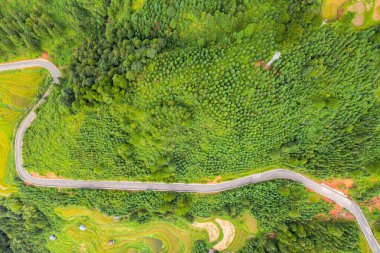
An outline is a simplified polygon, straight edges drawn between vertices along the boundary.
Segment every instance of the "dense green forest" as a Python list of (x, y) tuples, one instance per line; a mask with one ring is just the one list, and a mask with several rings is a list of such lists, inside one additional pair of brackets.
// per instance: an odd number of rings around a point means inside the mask
[[(225, 179), (280, 166), (303, 172), (319, 178), (334, 177), (353, 177), (369, 179), (378, 174), (380, 161), (380, 113), (378, 92), (380, 76), (380, 30), (379, 25), (356, 31), (350, 25), (352, 15), (345, 16), (338, 22), (321, 26), (320, 0), (242, 0), (204, 1), (188, 0), (178, 1), (86, 0), (20, 1), (0, 2), (0, 60), (7, 60), (48, 52), (60, 68), (64, 76), (26, 134), (24, 141), (24, 165), (28, 170), (42, 174), (52, 172), (59, 176), (86, 179), (122, 179), (168, 181), (202, 181), (219, 176)], [(277, 181), (248, 186), (213, 195), (152, 192), (133, 192), (86, 190), (57, 190), (25, 186), (13, 173), (19, 192), (0, 200), (0, 252), (49, 252), (45, 246), (50, 234), (59, 231), (63, 221), (55, 214), (54, 207), (72, 205), (96, 208), (109, 215), (126, 214), (126, 222), (145, 224), (156, 219), (171, 222), (181, 218), (193, 223), (195, 218), (222, 215), (233, 217), (249, 210), (259, 222), (260, 234), (245, 245), (240, 252), (360, 252), (359, 230), (354, 223), (341, 220), (331, 220), (328, 215), (331, 206), (324, 201), (314, 200), (312, 194), (299, 185), (289, 181)], [(379, 181), (360, 181), (354, 198), (362, 202), (380, 194)], [(194, 241), (193, 252), (203, 252), (211, 246), (205, 241)], [(283, 55), (268, 70), (260, 62), (268, 62), (277, 50)], [(380, 216), (374, 212), (373, 228), (380, 234)]]
[[(91, 52), (81, 54), (92, 59), (99, 57), (99, 67), (83, 66), (83, 62), (76, 58), (70, 66), (70, 75), (62, 95), (57, 94), (42, 111), (40, 118), (27, 134), (25, 143), (34, 143), (25, 147), (26, 167), (43, 173), (52, 172), (63, 176), (77, 178), (133, 178), (154, 180), (183, 181), (226, 174), (239, 173), (277, 166), (305, 169), (311, 174), (320, 176), (347, 175), (354, 171), (366, 173), (366, 165), (377, 161), (379, 152), (379, 103), (374, 91), (379, 85), (379, 52), (377, 28), (356, 32), (320, 27), (306, 31), (297, 44), (284, 48), (282, 58), (274, 64), (270, 71), (253, 65), (262, 59), (268, 60), (278, 46), (274, 36), (259, 34), (252, 39), (250, 34), (241, 41), (223, 43), (205, 48), (188, 48), (161, 53), (146, 66), (141, 74), (134, 68), (135, 62), (126, 64), (132, 68), (114, 67), (103, 70), (108, 74), (100, 75), (104, 55), (92, 55), (94, 48), (90, 46)], [(74, 99), (72, 108), (66, 108), (67, 99), (70, 93)], [(58, 165), (54, 154), (59, 154), (61, 161)], [(157, 44), (146, 41), (149, 48)], [(82, 71), (89, 68), (89, 75)], [(110, 72), (118, 73), (110, 77)]]
[(275, 240), (271, 240), (266, 236), (261, 236), (250, 241), (246, 245), (240, 252), (241, 253), (280, 252), (326, 252), (326, 250), (333, 252), (360, 252), (355, 246), (358, 242), (357, 232), (353, 224), (349, 222), (332, 222), (328, 223), (319, 221), (311, 221), (307, 222), (292, 222), (285, 225), (277, 232)]
[(79, 45), (86, 38), (91, 37), (100, 30), (106, 17), (106, 12), (108, 1), (99, 0), (93, 1), (70, 0), (64, 1), (33, 0), (29, 1), (2, 1), (0, 4), (0, 59), (5, 60), (14, 58), (27, 57), (30, 55), (40, 55), (42, 49), (49, 52), (60, 63), (66, 63), (71, 53), (72, 49)]

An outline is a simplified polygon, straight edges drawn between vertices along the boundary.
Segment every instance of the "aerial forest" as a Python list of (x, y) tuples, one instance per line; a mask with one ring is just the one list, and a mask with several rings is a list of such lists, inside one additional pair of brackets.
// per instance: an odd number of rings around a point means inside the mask
[[(22, 1), (17, 0), (0, 2), (0, 58), (2, 62), (39, 56), (43, 52), (48, 52), (51, 61), (58, 65), (63, 74), (59, 85), (54, 84), (52, 93), (45, 104), (37, 110), (37, 117), (24, 136), (23, 161), (27, 171), (44, 175), (51, 173), (60, 178), (80, 179), (210, 183), (216, 178), (228, 180), (275, 168), (286, 168), (309, 176), (316, 180), (327, 180), (333, 178), (354, 178), (355, 186), (350, 193), (352, 198), (364, 205), (380, 194), (380, 30), (379, 24), (359, 29), (351, 26), (352, 14), (343, 15), (338, 21), (324, 23), (320, 13), (322, 3), (318, 0), (181, 0), (144, 1), (140, 0), (40, 0)], [(158, 192), (133, 192), (94, 190), (52, 189), (26, 186), (18, 177), (13, 167), (9, 165), (17, 192), (0, 200), (0, 252), (50, 252), (46, 245), (50, 234), (61, 229), (65, 222), (54, 213), (58, 206), (81, 206), (110, 215), (125, 214), (125, 223), (144, 224), (155, 221), (192, 223), (198, 217), (204, 218), (219, 215), (235, 218), (247, 211), (258, 220), (259, 235), (246, 241), (238, 252), (245, 252), (361, 252), (361, 232), (355, 222), (329, 216), (333, 204), (315, 196), (299, 184), (286, 180), (280, 180), (247, 186), (212, 195)], [(380, 234), (380, 210), (366, 211), (375, 234)], [(211, 247), (209, 241), (192, 240), (192, 252), (205, 252)], [(277, 51), (282, 56), (270, 65), (266, 65)]]

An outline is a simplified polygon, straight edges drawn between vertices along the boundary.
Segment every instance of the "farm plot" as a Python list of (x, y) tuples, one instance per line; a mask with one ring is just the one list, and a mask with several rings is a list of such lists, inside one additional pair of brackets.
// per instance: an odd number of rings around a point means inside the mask
[[(133, 222), (123, 221), (103, 214), (97, 210), (91, 210), (75, 207), (70, 207), (66, 208), (57, 208), (56, 213), (65, 220), (65, 224), (62, 230), (55, 234), (57, 239), (48, 243), (48, 247), (51, 252), (190, 252), (193, 239), (200, 239), (195, 230), (191, 230), (188, 223), (173, 224), (161, 221), (155, 221), (144, 224), (140, 224)], [(80, 231), (78, 227), (82, 224), (86, 226), (86, 231)]]
[(47, 75), (47, 71), (36, 68), (32, 68), (30, 69), (4, 72), (0, 73), (0, 190), (3, 190), (8, 187), (6, 180), (6, 172), (8, 157), (12, 147), (11, 140), (14, 132), (14, 128), (17, 122), (31, 104), (37, 92), (39, 84), (42, 82)]

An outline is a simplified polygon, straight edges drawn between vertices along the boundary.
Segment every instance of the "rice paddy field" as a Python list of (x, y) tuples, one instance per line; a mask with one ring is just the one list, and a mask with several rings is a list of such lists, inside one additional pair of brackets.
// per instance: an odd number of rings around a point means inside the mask
[(17, 123), (31, 105), (37, 93), (39, 85), (44, 81), (47, 76), (47, 71), (39, 68), (31, 68), (29, 69), (1, 72), (0, 73), (0, 194), (6, 194), (12, 191), (8, 180), (7, 179), (7, 167), (8, 160), (11, 154), (12, 146), (11, 142), (13, 137), (15, 127)]
[[(53, 252), (152, 252), (189, 252), (191, 247), (192, 241), (203, 234), (199, 235), (195, 231), (191, 231), (190, 226), (185, 221), (174, 224), (160, 221), (155, 221), (145, 224), (140, 224), (132, 222), (122, 221), (122, 217), (119, 219), (107, 216), (96, 210), (89, 210), (76, 207), (58, 208), (56, 210), (60, 217), (65, 220), (65, 224), (60, 232), (56, 234), (57, 240), (48, 242), (48, 248)], [(80, 231), (78, 227), (82, 224), (86, 226), (86, 231)], [(108, 245), (113, 240), (115, 244)]]
[[(52, 252), (112, 252), (116, 253), (121, 252), (150, 252), (154, 253), (163, 252), (190, 252), (194, 241), (201, 239), (208, 242), (208, 236), (207, 231), (193, 227), (191, 223), (183, 219), (168, 222), (160, 221), (153, 221), (146, 224), (140, 224), (133, 222), (126, 221), (122, 215), (118, 218), (107, 216), (97, 210), (90, 210), (79, 207), (60, 207), (56, 209), (57, 214), (63, 219), (64, 224), (60, 231), (51, 231), (56, 236), (56, 240), (47, 242), (48, 249)], [(255, 219), (247, 213), (233, 220), (228, 218), (231, 223), (235, 226), (236, 234), (235, 238), (230, 247), (226, 251), (235, 250), (240, 248), (244, 245), (245, 240), (253, 236), (257, 233), (257, 225)], [(81, 231), (78, 227), (83, 224), (87, 230)], [(214, 222), (215, 218), (207, 218), (207, 221)], [(221, 233), (217, 241), (223, 238), (222, 230)], [(206, 219), (199, 218), (195, 219), (201, 221), (206, 221)]]

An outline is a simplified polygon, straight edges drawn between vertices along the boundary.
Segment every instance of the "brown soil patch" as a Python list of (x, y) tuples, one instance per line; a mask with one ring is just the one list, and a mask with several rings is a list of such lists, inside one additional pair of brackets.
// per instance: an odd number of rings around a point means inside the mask
[(323, 197), (323, 200), (326, 202), (330, 203), (334, 203), (334, 202), (326, 197)]
[(267, 238), (273, 240), (276, 238), (276, 233), (274, 232), (269, 233), (267, 234)]
[(337, 178), (338, 179), (332, 179), (328, 181), (322, 181), (324, 184), (332, 188), (344, 193), (344, 194), (348, 194), (349, 190), (354, 186), (354, 182), (353, 179), (349, 178), (345, 179), (341, 179)]
[(86, 244), (82, 243), (80, 245), (80, 253), (82, 253), (86, 252), (87, 248)]
[(352, 24), (357, 27), (363, 25), (364, 23), (365, 18), (364, 17), (364, 13), (366, 12), (367, 8), (365, 3), (360, 1), (359, 1), (354, 4), (350, 5), (347, 9), (348, 11), (356, 13), (356, 15), (352, 21)]
[(315, 217), (323, 221), (329, 221), (330, 219), (331, 218), (327, 215), (323, 213), (318, 213), (320, 214), (315, 215)]
[(324, 0), (323, 3), (321, 11), (322, 16), (330, 21), (336, 20), (339, 17), (343, 14), (343, 11), (342, 6), (349, 0)]
[(362, 14), (366, 11), (366, 7), (364, 3), (362, 2), (358, 2), (356, 3), (354, 8), (355, 8), (356, 13), (361, 14)]
[(331, 209), (329, 213), (333, 219), (336, 219), (341, 218), (350, 221), (354, 221), (355, 219), (355, 217), (350, 213), (341, 207), (340, 205), (336, 204), (332, 210)]
[(364, 23), (364, 15), (356, 15), (354, 19), (352, 20), (352, 24), (357, 27), (362, 26)]
[(47, 52), (43, 52), (41, 56), (42, 59), (48, 59), (49, 58), (49, 54)]
[(379, 21), (380, 19), (380, 0), (376, 0), (375, 3), (374, 7), (373, 20), (375, 21)]
[(269, 66), (262, 60), (255, 62), (252, 64), (255, 68), (256, 67), (262, 66), (264, 69), (269, 70), (270, 68), (270, 66)]
[(216, 244), (213, 248), (219, 251), (221, 251), (229, 247), (232, 242), (233, 242), (235, 235), (235, 229), (234, 225), (230, 222), (225, 220), (223, 220), (216, 218), (215, 221), (222, 227), (223, 235), (224, 235), (223, 239)]
[(380, 196), (375, 196), (377, 197), (373, 197), (369, 202), (367, 205), (370, 212), (372, 213), (375, 208), (380, 211)]
[(47, 173), (45, 176), (38, 174), (40, 173), (34, 172), (29, 173), (34, 177), (44, 179), (63, 179), (65, 178), (61, 176), (59, 177), (53, 173), (51, 172)]
[(337, 11), (337, 17), (338, 19), (343, 16), (344, 12), (345, 11), (341, 8), (340, 7)]
[(220, 234), (220, 232), (218, 228), (214, 223), (210, 222), (206, 222), (202, 223), (194, 222), (192, 225), (195, 227), (205, 229), (208, 231), (209, 237), (209, 241), (212, 242), (216, 241), (218, 238)]
[(265, 64), (266, 63), (262, 60), (255, 62), (253, 64), (254, 67), (264, 66)]

